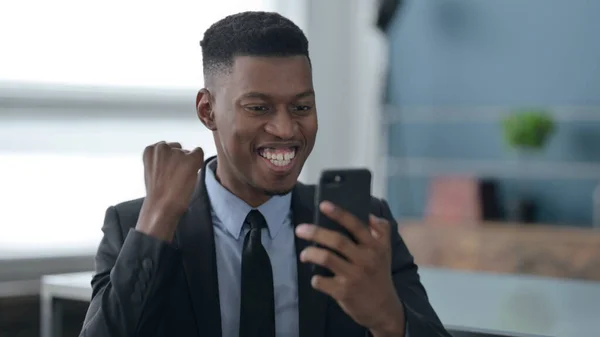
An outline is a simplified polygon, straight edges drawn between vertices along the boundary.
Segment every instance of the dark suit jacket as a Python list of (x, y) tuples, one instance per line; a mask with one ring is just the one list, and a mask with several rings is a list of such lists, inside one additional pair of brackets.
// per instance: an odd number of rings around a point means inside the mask
[[(180, 220), (173, 243), (169, 244), (134, 230), (143, 200), (139, 199), (126, 202), (108, 208), (102, 230), (104, 234), (96, 256), (96, 271), (92, 281), (93, 295), (80, 336), (95, 337), (157, 336), (194, 337), (221, 336), (221, 327), (214, 240), (209, 201), (204, 182), (203, 169), (188, 210)], [(443, 327), (429, 303), (411, 255), (397, 232), (397, 226), (385, 201), (373, 198), (371, 204), (372, 214), (389, 219), (393, 225), (393, 259), (391, 271), (398, 294), (404, 304), (410, 337), (449, 336)], [(311, 288), (310, 283), (311, 271), (309, 266), (298, 261), (298, 281), (300, 337), (364, 337), (367, 330), (358, 325), (342, 311), (333, 299)], [(311, 223), (314, 215), (314, 195), (315, 187), (298, 183), (292, 193), (293, 224)], [(311, 243), (296, 238), (296, 252), (300, 252)]]

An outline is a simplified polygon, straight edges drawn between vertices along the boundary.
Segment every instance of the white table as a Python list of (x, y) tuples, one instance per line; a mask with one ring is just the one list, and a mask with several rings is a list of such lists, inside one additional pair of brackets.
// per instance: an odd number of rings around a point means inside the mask
[(75, 273), (43, 276), (41, 280), (40, 299), (41, 297), (41, 310), (40, 337), (58, 337), (62, 336), (62, 327), (63, 323), (62, 306), (61, 300), (72, 300), (89, 302), (92, 294), (91, 281), (93, 274), (92, 272), (84, 272), (80, 273)]
[[(447, 328), (456, 331), (480, 332), (511, 336), (594, 337), (600, 336), (600, 282), (587, 282), (517, 275), (505, 275), (486, 273), (479, 273), (433, 268), (420, 268), (420, 274), (433, 306)], [(42, 337), (55, 337), (61, 335), (61, 299), (89, 301), (91, 297), (90, 283), (93, 273), (75, 273), (58, 275), (44, 276), (42, 280), (42, 322), (41, 327)]]
[(593, 337), (600, 337), (600, 282), (589, 282), (541, 277), (460, 271), (435, 268), (421, 268), (420, 273), (431, 302), (443, 323), (450, 329), (472, 331), (486, 331), (507, 333), (512, 336), (520, 336)]

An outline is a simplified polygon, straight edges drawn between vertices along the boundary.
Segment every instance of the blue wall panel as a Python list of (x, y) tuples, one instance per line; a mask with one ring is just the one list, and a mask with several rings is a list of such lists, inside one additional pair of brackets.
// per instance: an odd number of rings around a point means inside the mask
[[(535, 158), (565, 171), (571, 170), (569, 165), (600, 165), (600, 19), (600, 1), (574, 0), (512, 0), (492, 1), (470, 0), (412, 0), (399, 12), (388, 34), (390, 42), (390, 71), (387, 102), (392, 108), (389, 113), (420, 117), (414, 112), (423, 107), (434, 107), (439, 116), (461, 106), (477, 117), (477, 107), (496, 107), (506, 111), (530, 106), (564, 110), (573, 107), (572, 113), (558, 121), (557, 132), (544, 153)], [(433, 120), (407, 123), (398, 122), (388, 125), (389, 156), (393, 159), (429, 158), (464, 162), (464, 171), (469, 172), (470, 160), (505, 161), (515, 157), (503, 145), (498, 119), (463, 117), (463, 120), (447, 122)], [(501, 175), (497, 176), (504, 201), (510, 197), (515, 184), (528, 185), (540, 207), (540, 222), (590, 226), (592, 221), (592, 190), (600, 180), (600, 168), (597, 177), (584, 175), (579, 178), (572, 171), (541, 179)], [(388, 197), (398, 215), (415, 216), (422, 215), (429, 178), (425, 176), (397, 175), (390, 177)], [(578, 107), (588, 107), (586, 114), (578, 114)], [(593, 111), (598, 106), (598, 117)]]

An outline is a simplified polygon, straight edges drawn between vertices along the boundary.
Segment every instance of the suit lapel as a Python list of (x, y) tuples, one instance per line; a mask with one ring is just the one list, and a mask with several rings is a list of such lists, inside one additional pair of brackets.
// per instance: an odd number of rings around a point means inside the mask
[(221, 322), (215, 247), (214, 237), (209, 198), (205, 186), (205, 173), (207, 168), (206, 163), (215, 157), (207, 159), (199, 176), (195, 191), (187, 211), (181, 219), (176, 232), (176, 237), (182, 256), (183, 264), (194, 311), (198, 335), (221, 336)]
[[(295, 241), (297, 261), (298, 279), (299, 317), (300, 337), (322, 337), (325, 333), (325, 329), (327, 305), (327, 295), (313, 289), (311, 285), (312, 272), (311, 266), (300, 261), (299, 258), (300, 252), (311, 244), (310, 242), (300, 239), (296, 236)], [(292, 196), (292, 207), (294, 226), (304, 223), (312, 223), (314, 216), (314, 188), (298, 183), (294, 189)]]
[[(195, 316), (198, 335), (222, 336), (214, 234), (210, 208), (210, 202), (205, 187), (205, 165), (198, 177), (197, 185), (188, 210), (181, 219), (176, 232), (175, 239), (182, 254), (182, 259)], [(297, 261), (298, 280), (299, 314), (300, 337), (323, 337), (325, 333), (326, 316), (328, 300), (326, 295), (312, 288), (311, 284), (312, 271), (310, 265), (300, 262), (299, 257), (301, 251), (312, 243), (295, 237), (295, 242)], [(314, 216), (314, 188), (298, 183), (292, 194), (292, 209), (294, 226), (304, 223), (312, 223)], [(205, 160), (208, 162), (215, 157)]]

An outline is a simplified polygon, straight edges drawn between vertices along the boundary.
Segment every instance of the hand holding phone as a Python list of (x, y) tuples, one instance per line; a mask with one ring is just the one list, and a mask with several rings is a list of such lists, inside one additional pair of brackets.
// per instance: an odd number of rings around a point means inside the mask
[(296, 227), (296, 234), (299, 238), (320, 244), (305, 248), (300, 255), (301, 262), (311, 264), (315, 275), (311, 279), (311, 287), (329, 296), (357, 323), (369, 329), (373, 335), (403, 335), (406, 329), (404, 308), (396, 290), (392, 274), (392, 226), (388, 220), (370, 214), (372, 204), (377, 202), (371, 200), (370, 189), (370, 174), (368, 170), (338, 170), (324, 172), (320, 181), (315, 200), (316, 205), (315, 224), (302, 224)]
[[(328, 201), (352, 214), (367, 226), (369, 219), (371, 196), (371, 172), (367, 169), (341, 169), (339, 170), (327, 170), (322, 173), (316, 192), (315, 199), (315, 225), (334, 231), (340, 232), (354, 241), (356, 241), (346, 229), (325, 215), (320, 211), (319, 206), (323, 201)], [(329, 270), (317, 265), (313, 265), (313, 272), (318, 275), (329, 276), (333, 275)], [(325, 248), (319, 245), (315, 244), (321, 248)]]

